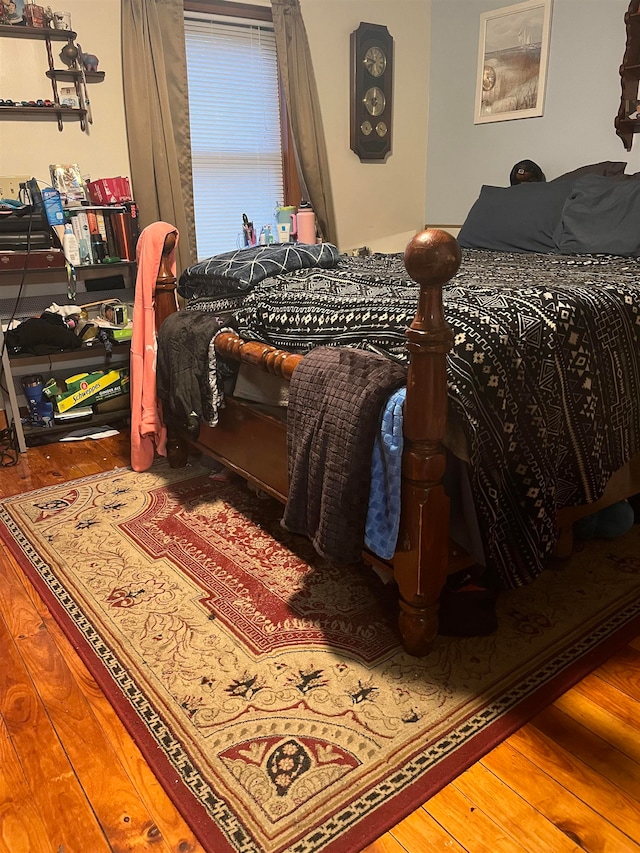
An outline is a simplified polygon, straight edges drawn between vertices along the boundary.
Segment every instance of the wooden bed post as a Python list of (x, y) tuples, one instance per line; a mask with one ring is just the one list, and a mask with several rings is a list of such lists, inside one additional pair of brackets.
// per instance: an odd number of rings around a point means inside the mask
[(169, 264), (169, 257), (175, 246), (176, 240), (176, 233), (169, 233), (165, 239), (159, 270), (156, 282), (154, 297), (155, 311), (155, 323), (157, 332), (165, 318), (178, 310), (178, 306), (176, 294), (176, 278), (173, 274)]
[(399, 626), (405, 648), (411, 655), (422, 656), (428, 653), (438, 630), (438, 600), (447, 575), (449, 539), (449, 500), (442, 484), (447, 458), (442, 443), (446, 431), (448, 402), (447, 393), (447, 354), (452, 345), (453, 334), (444, 317), (442, 287), (459, 271), (461, 253), (455, 238), (446, 232), (434, 229), (421, 232), (412, 239), (405, 250), (405, 266), (409, 275), (421, 286), (417, 313), (406, 334), (410, 360), (403, 420), (405, 443), (402, 464), (402, 505), (399, 538), (393, 563), (400, 594)]
[[(175, 247), (176, 239), (175, 233), (169, 233), (165, 239), (164, 245), (154, 292), (155, 326), (157, 332), (165, 319), (179, 309), (176, 293), (176, 278), (170, 266), (169, 257)], [(171, 424), (167, 424), (167, 457), (171, 468), (185, 467), (188, 459), (188, 442), (173, 428)]]
[[(406, 334), (410, 359), (404, 415), (404, 448), (402, 464), (402, 504), (399, 539), (392, 563), (400, 594), (399, 628), (406, 651), (413, 655), (424, 656), (429, 652), (438, 630), (438, 600), (447, 576), (449, 557), (449, 500), (442, 484), (447, 459), (442, 443), (446, 431), (448, 403), (447, 388), (447, 354), (451, 347), (453, 335), (443, 316), (442, 286), (456, 274), (462, 258), (456, 239), (442, 230), (426, 230), (415, 236), (405, 250), (405, 266), (408, 273), (420, 286), (417, 312)], [(249, 416), (248, 405), (228, 406), (221, 414), (219, 427), (205, 430), (196, 444), (234, 471), (256, 482), (279, 499), (286, 500), (286, 427), (284, 421), (277, 421), (277, 447), (268, 463), (274, 469), (256, 474), (255, 447), (265, 427), (262, 414), (255, 423)], [(241, 340), (235, 332), (220, 333), (216, 339), (216, 350), (219, 354), (258, 366), (266, 371), (289, 379), (302, 356), (281, 351), (264, 343)], [(163, 260), (156, 290), (156, 328), (176, 308), (175, 281)], [(186, 463), (189, 443), (174, 430), (168, 430), (167, 452), (171, 467), (178, 467)], [(280, 475), (275, 486), (272, 472), (277, 469)]]

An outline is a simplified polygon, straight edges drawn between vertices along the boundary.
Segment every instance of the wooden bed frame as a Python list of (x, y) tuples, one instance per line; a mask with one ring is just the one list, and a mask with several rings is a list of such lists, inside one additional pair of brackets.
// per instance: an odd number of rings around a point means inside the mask
[[(447, 424), (447, 354), (452, 344), (452, 332), (444, 317), (442, 287), (457, 273), (462, 256), (454, 236), (437, 229), (428, 229), (415, 236), (406, 248), (404, 259), (408, 274), (420, 287), (416, 314), (406, 334), (410, 360), (403, 420), (405, 441), (402, 464), (402, 496), (400, 530), (396, 553), (388, 564), (365, 550), (364, 560), (391, 573), (399, 588), (399, 630), (405, 650), (414, 656), (426, 656), (438, 631), (438, 601), (449, 573), (471, 565), (473, 561), (449, 538), (449, 499), (442, 484), (447, 458), (442, 444)], [(285, 503), (288, 489), (286, 431), (286, 415), (279, 409), (227, 397), (215, 429), (202, 424), (195, 446), (270, 495)], [(234, 333), (220, 333), (216, 339), (216, 351), (222, 356), (243, 362), (288, 380), (303, 356), (283, 351), (259, 342), (242, 340)], [(613, 477), (603, 498), (595, 504), (563, 510), (558, 514), (559, 538), (555, 556), (569, 557), (572, 550), (571, 524), (577, 519), (640, 491), (640, 454)], [(169, 314), (177, 310), (176, 281), (166, 261), (176, 238), (168, 236), (155, 292), (156, 329)], [(184, 436), (171, 434), (168, 441), (168, 458), (173, 468), (186, 464), (190, 444)]]

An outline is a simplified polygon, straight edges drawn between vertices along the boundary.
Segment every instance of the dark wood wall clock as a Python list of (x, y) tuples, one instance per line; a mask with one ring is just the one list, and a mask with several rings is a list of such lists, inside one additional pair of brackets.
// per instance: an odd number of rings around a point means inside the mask
[(391, 150), (392, 130), (393, 39), (385, 26), (362, 22), (351, 35), (351, 107), (350, 140), (351, 148), (361, 160), (384, 160)]

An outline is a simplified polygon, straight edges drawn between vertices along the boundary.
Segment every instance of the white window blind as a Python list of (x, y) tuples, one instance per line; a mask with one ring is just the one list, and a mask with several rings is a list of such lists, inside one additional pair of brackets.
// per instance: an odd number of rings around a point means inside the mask
[(194, 194), (195, 220), (198, 260), (242, 246), (242, 217), (244, 213), (254, 225), (258, 237), (263, 224), (273, 224), (275, 207), (283, 202), (282, 148), (281, 141), (275, 37), (271, 26), (262, 22), (234, 22), (186, 12), (185, 26)]

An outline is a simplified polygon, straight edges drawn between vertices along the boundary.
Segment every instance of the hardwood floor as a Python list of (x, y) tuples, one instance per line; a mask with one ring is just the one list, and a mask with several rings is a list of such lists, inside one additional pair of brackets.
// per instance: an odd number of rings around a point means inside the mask
[[(2, 545), (0, 552), (0, 853), (89, 853), (139, 851), (190, 853), (203, 850), (155, 778), (131, 738), (25, 576)], [(576, 851), (623, 853), (640, 850), (640, 636), (620, 652), (367, 849), (367, 853), (422, 853), (427, 850), (478, 853), (561, 853)], [(11, 495), (129, 464), (128, 434), (125, 429), (120, 435), (99, 440), (47, 445), (27, 450), (15, 467), (0, 468), (0, 495)]]

